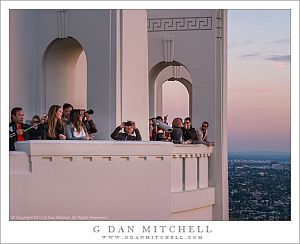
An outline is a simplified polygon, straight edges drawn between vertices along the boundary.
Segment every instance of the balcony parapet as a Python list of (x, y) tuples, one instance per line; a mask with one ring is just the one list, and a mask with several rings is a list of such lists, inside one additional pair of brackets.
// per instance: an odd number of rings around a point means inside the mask
[[(198, 206), (191, 202), (193, 191), (198, 189), (197, 198), (206, 196), (199, 191), (208, 187), (208, 158), (214, 148), (203, 145), (176, 145), (172, 143), (160, 142), (143, 142), (91, 141), (43, 141), (28, 141), (16, 143), (17, 152), (10, 152), (10, 211), (12, 215), (25, 216), (101, 216), (109, 220), (166, 220), (171, 219), (172, 207), (176, 211)], [(188, 192), (188, 204), (184, 204), (184, 192)], [(202, 201), (202, 205), (207, 203), (212, 204), (214, 200)]]
[(208, 187), (208, 157), (212, 154), (213, 147), (200, 144), (184, 144), (182, 145), (175, 145), (172, 153), (171, 176), (171, 191), (174, 192), (188, 191), (195, 190)]

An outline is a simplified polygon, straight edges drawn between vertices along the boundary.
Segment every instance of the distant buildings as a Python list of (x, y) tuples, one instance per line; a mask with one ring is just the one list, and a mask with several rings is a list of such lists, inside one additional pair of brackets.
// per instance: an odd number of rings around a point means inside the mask
[(281, 163), (277, 161), (243, 160), (234, 159), (236, 160), (229, 160), (229, 220), (291, 220), (291, 163)]

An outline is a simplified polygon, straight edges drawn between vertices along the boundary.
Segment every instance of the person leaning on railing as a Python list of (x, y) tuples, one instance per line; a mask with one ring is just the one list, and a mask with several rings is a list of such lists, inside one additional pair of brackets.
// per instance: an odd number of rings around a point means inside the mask
[(83, 108), (81, 111), (83, 118), (82, 120), (84, 125), (86, 128), (88, 134), (90, 138), (90, 139), (94, 139), (94, 135), (93, 134), (98, 132), (96, 131), (98, 131), (96, 126), (91, 116), (91, 115), (93, 112), (93, 110), (91, 109), (87, 111), (86, 112)]
[(66, 124), (65, 129), (67, 140), (89, 140), (91, 139), (83, 122), (83, 114), (80, 109), (73, 109), (70, 114), (70, 119), (68, 123)]
[(21, 141), (30, 140), (30, 137), (28, 132), (26, 131), (29, 127), (29, 125), (23, 123), (24, 119), (24, 113), (22, 108), (18, 107), (14, 107), (11, 111), (11, 121), (9, 125), (9, 150), (11, 151), (15, 151), (15, 147), (14, 143), (17, 141)]
[(45, 116), (41, 118), (39, 115), (34, 115), (30, 123), (30, 131), (29, 129), (30, 140), (40, 140), (44, 138), (45, 128), (45, 124), (47, 120), (47, 115), (43, 115)]
[(190, 144), (194, 142), (196, 139), (196, 132), (195, 128), (192, 127), (191, 119), (190, 117), (186, 117), (184, 120), (184, 123), (182, 128), (183, 132), (183, 139), (186, 144)]
[(174, 120), (173, 118), (172, 127), (173, 129), (171, 133), (171, 139), (174, 144), (182, 144), (183, 142), (183, 133), (182, 126), (183, 126), (181, 118), (175, 118)]
[(51, 140), (65, 140), (66, 138), (66, 136), (64, 134), (65, 132), (63, 124), (61, 120), (62, 116), (62, 109), (60, 105), (52, 105), (49, 110), (48, 115), (48, 119), (46, 124), (45, 125), (45, 130), (44, 139)]
[(197, 144), (203, 144), (209, 146), (214, 146), (215, 144), (215, 142), (210, 142), (207, 140), (208, 136), (208, 129), (209, 123), (206, 121), (204, 121), (201, 126), (196, 132), (197, 138), (195, 142)]
[[(122, 141), (141, 141), (142, 139), (139, 129), (136, 126), (134, 121), (128, 121), (126, 122), (122, 122), (120, 126), (117, 127), (111, 135), (111, 138), (115, 140)], [(124, 132), (120, 132), (123, 128), (124, 130)], [(135, 135), (132, 134), (135, 133)]]

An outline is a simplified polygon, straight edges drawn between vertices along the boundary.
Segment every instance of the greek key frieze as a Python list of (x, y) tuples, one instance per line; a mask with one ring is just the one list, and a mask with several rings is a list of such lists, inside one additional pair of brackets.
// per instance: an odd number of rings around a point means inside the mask
[(147, 28), (148, 32), (170, 31), (180, 31), (201, 30), (212, 30), (212, 17), (184, 17), (182, 18), (162, 18), (148, 19), (147, 22)]

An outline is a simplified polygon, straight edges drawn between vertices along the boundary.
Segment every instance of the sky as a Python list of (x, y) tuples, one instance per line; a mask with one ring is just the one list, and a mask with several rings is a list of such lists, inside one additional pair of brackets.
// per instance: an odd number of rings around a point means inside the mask
[(228, 14), (228, 124), (228, 151), (263, 151), (267, 150), (276, 151), (290, 151), (290, 10), (230, 10)]
[[(173, 119), (174, 118), (179, 117), (184, 119), (184, 118), (188, 116), (189, 112), (189, 97), (188, 92), (184, 85), (177, 81), (165, 81), (167, 82), (163, 83), (162, 90), (163, 95), (162, 96), (163, 102), (162, 100), (163, 106), (163, 116), (168, 115), (168, 123), (171, 124)], [(175, 100), (174, 98), (174, 94), (180, 94), (180, 96), (177, 96)]]
[[(290, 152), (290, 10), (228, 10), (228, 101), (227, 105), (228, 115), (228, 152), (251, 151), (271, 151)], [(163, 86), (163, 111), (164, 115), (168, 114), (170, 119), (176, 116), (172, 114), (173, 108), (176, 107), (177, 116), (184, 118), (188, 113), (188, 97), (186, 89), (178, 82), (174, 85), (166, 81)], [(178, 104), (175, 106), (172, 94), (180, 93), (182, 96), (175, 98)]]

